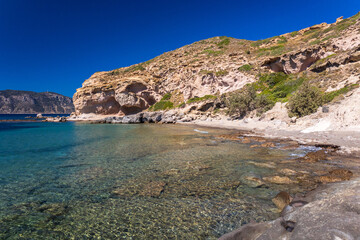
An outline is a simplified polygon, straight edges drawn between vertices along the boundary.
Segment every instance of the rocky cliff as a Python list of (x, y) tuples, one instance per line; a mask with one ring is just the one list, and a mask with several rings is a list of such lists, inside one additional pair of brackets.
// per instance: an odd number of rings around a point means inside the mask
[(0, 114), (31, 114), (36, 113), (59, 114), (69, 114), (74, 111), (74, 106), (71, 98), (55, 93), (49, 92), (35, 93), (37, 92), (27, 91), (5, 90), (0, 92)]
[[(304, 78), (313, 85), (317, 86), (324, 92), (333, 92), (348, 86), (356, 88), (360, 78), (360, 13), (348, 19), (338, 18), (336, 22), (331, 24), (323, 23), (302, 30), (273, 37), (265, 40), (253, 41), (244, 40), (227, 37), (216, 37), (200, 41), (163, 54), (149, 61), (111, 71), (94, 73), (76, 92), (73, 98), (77, 115), (90, 113), (106, 115), (127, 115), (137, 113), (145, 110), (185, 109), (189, 111), (209, 111), (213, 113), (216, 108), (226, 108), (221, 99), (227, 94), (243, 88), (246, 84), (259, 82), (264, 75), (274, 73), (282, 73), (295, 81), (287, 81), (281, 87), (287, 91), (292, 88), (294, 92), (299, 85), (295, 80)], [(274, 102), (286, 102), (293, 92), (280, 92), (269, 99)], [(192, 106), (216, 98), (221, 102), (214, 107)], [(264, 94), (273, 91), (272, 86), (268, 83), (263, 84), (266, 88), (257, 88), (257, 94)]]

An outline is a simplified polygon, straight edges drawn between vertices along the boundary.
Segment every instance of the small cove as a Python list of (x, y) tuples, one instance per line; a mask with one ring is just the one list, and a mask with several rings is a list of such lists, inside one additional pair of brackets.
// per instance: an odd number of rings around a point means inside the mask
[[(314, 149), (304, 147), (285, 149), (277, 142), (274, 147), (260, 147), (252, 148), (250, 143), (243, 143), (217, 137), (222, 134), (233, 134), (233, 130), (214, 129), (188, 126), (148, 124), (132, 125), (65, 123), (46, 123), (28, 122), (26, 123), (7, 123), (6, 130), (0, 129), (0, 228), (0, 238), (18, 239), (22, 237), (35, 239), (74, 238), (165, 239), (214, 239), (246, 223), (264, 221), (276, 218), (280, 214), (271, 200), (279, 191), (286, 191), (293, 194), (310, 190), (315, 185), (307, 182), (297, 182), (293, 184), (276, 184), (270, 183), (255, 185), (248, 181), (249, 177), (261, 178), (280, 174), (281, 169), (287, 168), (312, 174), (319, 169), (326, 170), (332, 166), (327, 163), (317, 163), (310, 166), (302, 166), (294, 160), (297, 156), (301, 156)], [(290, 176), (294, 181), (300, 181), (296, 176)]]

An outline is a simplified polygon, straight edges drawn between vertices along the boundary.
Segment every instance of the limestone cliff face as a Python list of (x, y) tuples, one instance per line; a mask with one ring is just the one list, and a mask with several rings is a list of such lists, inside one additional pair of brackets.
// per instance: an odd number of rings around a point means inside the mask
[(283, 72), (287, 74), (297, 74), (304, 71), (308, 77), (326, 89), (336, 88), (340, 84), (345, 84), (350, 80), (355, 83), (360, 79), (359, 65), (360, 41), (360, 13), (348, 19), (338, 19), (337, 23), (329, 24), (323, 23), (302, 30), (263, 40), (255, 41), (250, 41), (224, 37), (216, 37), (200, 41), (163, 54), (146, 62), (106, 72), (97, 72), (84, 82), (82, 87), (78, 89), (73, 98), (76, 114), (86, 113), (127, 115), (143, 111), (158, 101), (167, 93), (171, 93), (174, 106), (178, 105), (193, 97), (201, 97), (205, 95), (218, 95), (240, 89), (247, 84), (258, 80), (259, 73), (276, 72)]
[(74, 111), (74, 106), (71, 98), (56, 93), (48, 92), (39, 93), (28, 91), (5, 90), (0, 92), (0, 114), (32, 114), (36, 113), (59, 114), (69, 114)]

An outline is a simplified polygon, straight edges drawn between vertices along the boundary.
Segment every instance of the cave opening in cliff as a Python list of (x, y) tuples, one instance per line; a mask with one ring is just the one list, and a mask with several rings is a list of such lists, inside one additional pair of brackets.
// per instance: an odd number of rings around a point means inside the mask
[(144, 110), (144, 109), (139, 107), (133, 106), (130, 107), (122, 106), (120, 109), (121, 112), (126, 115), (135, 114), (140, 112)]

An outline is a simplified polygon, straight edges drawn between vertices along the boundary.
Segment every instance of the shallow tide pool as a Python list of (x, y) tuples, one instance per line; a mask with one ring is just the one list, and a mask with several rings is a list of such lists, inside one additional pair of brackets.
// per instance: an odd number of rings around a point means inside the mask
[(273, 176), (286, 162), (309, 151), (306, 147), (288, 151), (279, 147), (267, 148), (250, 148), (250, 144), (218, 138), (218, 134), (229, 134), (233, 131), (178, 125), (143, 124), (139, 125), (118, 125), (67, 123), (29, 123), (0, 123), (0, 239), (198, 239), (214, 239), (246, 223), (263, 221), (275, 218), (279, 214), (271, 200), (279, 191), (284, 190), (292, 193), (304, 191), (300, 186), (268, 184), (259, 186), (249, 183), (246, 179), (251, 177)]

